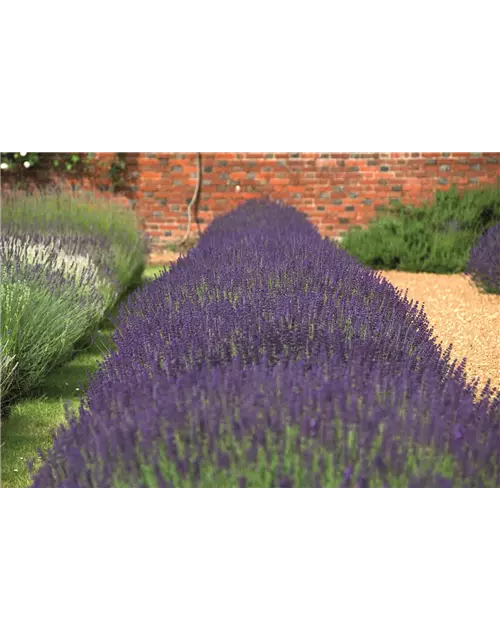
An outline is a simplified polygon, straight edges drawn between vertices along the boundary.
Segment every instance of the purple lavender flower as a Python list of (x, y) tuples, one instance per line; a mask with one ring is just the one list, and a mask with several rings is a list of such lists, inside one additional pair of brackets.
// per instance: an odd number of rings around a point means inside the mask
[(489, 293), (500, 293), (500, 224), (496, 224), (489, 227), (481, 236), (470, 252), (468, 261), (465, 272), (470, 275), (478, 287), (482, 288)]

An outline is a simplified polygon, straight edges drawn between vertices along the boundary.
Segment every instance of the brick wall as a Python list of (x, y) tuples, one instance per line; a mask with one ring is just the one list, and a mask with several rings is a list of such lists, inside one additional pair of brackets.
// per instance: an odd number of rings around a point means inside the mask
[[(215, 216), (226, 213), (246, 199), (261, 196), (277, 198), (293, 205), (307, 214), (323, 235), (337, 236), (354, 224), (366, 225), (376, 212), (392, 202), (415, 203), (431, 199), (437, 189), (449, 189), (454, 183), (460, 188), (478, 188), (485, 185), (500, 185), (500, 153), (364, 153), (360, 154), (338, 153), (325, 154), (309, 153), (203, 153), (201, 189), (192, 233), (202, 232)], [(193, 195), (196, 183), (196, 154), (171, 153), (167, 154), (139, 154), (137, 189), (135, 195), (137, 209), (155, 246), (174, 242), (184, 236), (187, 220), (187, 205)]]
[[(198, 204), (194, 213), (191, 234), (196, 235), (204, 230), (214, 217), (229, 211), (246, 199), (263, 196), (279, 199), (304, 211), (324, 235), (336, 237), (354, 224), (365, 226), (377, 211), (394, 202), (413, 204), (432, 199), (436, 190), (447, 190), (455, 183), (460, 189), (479, 188), (486, 185), (500, 186), (500, 153), (202, 153), (202, 177)], [(187, 223), (187, 206), (193, 195), (196, 183), (196, 153), (131, 153), (127, 155), (126, 188), (119, 193), (127, 197), (153, 242), (154, 251), (159, 252), (163, 246), (178, 242), (184, 235)], [(94, 184), (103, 189), (109, 189), (111, 184), (105, 168), (115, 154), (94, 154), (100, 170), (93, 176)]]

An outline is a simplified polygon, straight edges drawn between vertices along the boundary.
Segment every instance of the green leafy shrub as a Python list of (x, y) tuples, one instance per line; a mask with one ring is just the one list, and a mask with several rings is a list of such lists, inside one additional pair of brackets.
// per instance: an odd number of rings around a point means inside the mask
[(117, 153), (115, 159), (111, 163), (109, 169), (109, 174), (112, 185), (115, 192), (122, 188), (126, 187), (127, 181), (127, 168), (126, 153)]
[(2, 171), (9, 171), (17, 176), (25, 169), (36, 167), (40, 162), (40, 153), (31, 152), (11, 153), (1, 152), (1, 167)]
[[(0, 168), (3, 176), (8, 177), (10, 182), (15, 180), (18, 185), (32, 184), (31, 178), (37, 179), (35, 174), (40, 170), (49, 174), (52, 179), (63, 179), (79, 178), (92, 175), (97, 165), (102, 163), (96, 162), (94, 153), (22, 152), (1, 152), (0, 157)], [(113, 192), (116, 192), (127, 187), (128, 178), (127, 171), (127, 153), (117, 152), (107, 169)]]
[(17, 184), (26, 184), (29, 180), (31, 174), (40, 169), (51, 172), (54, 175), (70, 177), (81, 176), (89, 172), (89, 162), (91, 154), (87, 153), (80, 153), (68, 152), (64, 153), (50, 152), (2, 152), (0, 155), (0, 167), (2, 174), (16, 180)]
[(500, 189), (490, 189), (467, 191), (460, 195), (455, 188), (445, 192), (437, 192), (434, 203), (414, 207), (401, 206), (388, 210), (370, 223), (367, 229), (354, 228), (348, 231), (343, 238), (342, 247), (364, 264), (376, 269), (394, 269), (411, 272), (456, 273), (463, 272), (467, 263), (469, 252), (479, 236), (493, 224), (500, 222)]

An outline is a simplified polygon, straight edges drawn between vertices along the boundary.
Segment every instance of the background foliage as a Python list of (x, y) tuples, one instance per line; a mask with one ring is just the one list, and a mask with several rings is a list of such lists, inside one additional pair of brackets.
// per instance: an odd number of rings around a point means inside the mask
[[(96, 154), (69, 152), (62, 153), (54, 152), (2, 152), (1, 157), (2, 170), (15, 177), (18, 183), (23, 184), (31, 172), (39, 168), (48, 171), (60, 177), (75, 177), (92, 173), (92, 160)], [(106, 169), (114, 191), (125, 188), (127, 182), (127, 166), (125, 153), (116, 153), (109, 165)]]
[(2, 152), (1, 159), (2, 164), (8, 165), (7, 170), (21, 176), (27, 171), (45, 165), (56, 171), (63, 172), (74, 172), (79, 168), (83, 169), (90, 159), (90, 154), (86, 153), (70, 153), (12, 152)]

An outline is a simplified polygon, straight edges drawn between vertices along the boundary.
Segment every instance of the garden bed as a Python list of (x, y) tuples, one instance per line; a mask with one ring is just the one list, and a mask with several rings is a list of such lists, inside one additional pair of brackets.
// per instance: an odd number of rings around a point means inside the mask
[(383, 273), (377, 273), (320, 239), (301, 214), (281, 204), (248, 203), (211, 226), (195, 251), (174, 265), (169, 273), (132, 297), (120, 315), (118, 329), (113, 336), (117, 348), (89, 382), (86, 408), (70, 420), (67, 429), (60, 430), (34, 479), (34, 487), (343, 486), (496, 486), (500, 480), (498, 460), (498, 400), (486, 387), (477, 403), (473, 401), (476, 389), (465, 382), (461, 353), (451, 352), (442, 336), (434, 335), (436, 320), (421, 308), (422, 297), (408, 286), (398, 287), (401, 298)]
[[(461, 274), (444, 275), (440, 274), (381, 271), (382, 275), (394, 286), (403, 293), (407, 289), (409, 298), (425, 304), (425, 309), (438, 340), (445, 347), (453, 343), (452, 357), (461, 360), (467, 358), (466, 372), (469, 378), (479, 377), (478, 392), (490, 377), (492, 386), (500, 387), (500, 337), (497, 329), (500, 324), (500, 299), (498, 295), (481, 293), (474, 285), (469, 276)], [(4, 421), (2, 456), (2, 487), (28, 487), (32, 481), (26, 465), (27, 460), (35, 456), (38, 448), (47, 449), (51, 445), (54, 432), (64, 420), (64, 404), (69, 402), (72, 409), (77, 409), (84, 390), (80, 386), (82, 377), (95, 371), (102, 356), (102, 345), (96, 344), (50, 375), (46, 383), (40, 390), (40, 397), (27, 399), (17, 404), (8, 420)], [(162, 264), (153, 265), (150, 260), (150, 265), (144, 274), (144, 282), (163, 272)], [(105, 339), (110, 340), (112, 332), (109, 328), (102, 332)], [(170, 255), (168, 260), (163, 261), (166, 267), (177, 259)]]
[[(113, 339), (101, 341), (102, 352), (117, 344), (96, 372), (98, 357), (90, 352), (92, 379), (78, 381), (70, 368), (83, 372), (79, 356), (38, 388), (45, 397), (16, 406), (12, 418), (37, 420), (37, 436), (32, 438), (33, 423), (18, 424), (3, 441), (8, 476), (4, 486), (27, 486), (31, 477), (24, 465), (35, 453), (35, 440), (43, 451), (33, 470), (34, 487), (213, 486), (498, 486), (500, 479), (498, 428), (500, 397), (484, 384), (499, 388), (497, 324), (500, 317), (499, 295), (482, 293), (469, 276), (381, 270), (325, 243), (297, 211), (279, 204), (253, 202), (216, 221), (201, 240), (197, 249), (175, 264), (169, 274), (132, 296), (122, 309)], [(85, 392), (86, 403), (55, 436), (51, 450), (47, 451), (54, 431), (63, 420), (62, 400), (70, 400), (74, 409)], [(498, 242), (494, 233), (479, 251), (474, 269), (483, 275), (496, 272), (484, 258)], [(179, 254), (150, 255), (149, 264), (176, 262)], [(15, 478), (17, 462), (23, 464), (23, 477)], [(441, 261), (444, 254), (433, 249), (430, 254)]]

